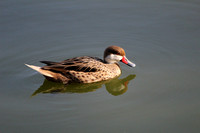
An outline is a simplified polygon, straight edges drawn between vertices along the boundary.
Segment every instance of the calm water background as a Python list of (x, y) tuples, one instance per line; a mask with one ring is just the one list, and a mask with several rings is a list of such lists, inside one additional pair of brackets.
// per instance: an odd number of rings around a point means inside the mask
[[(82, 132), (91, 133), (136, 133), (140, 132), (157, 133), (163, 132), (178, 133), (200, 133), (200, 88), (199, 81), (200, 73), (199, 69), (200, 63), (200, 0), (117, 0), (113, 1), (109, 0), (63, 0), (59, 1), (51, 0), (1, 0), (0, 5), (0, 83), (0, 133), (20, 133), (24, 132), (35, 133), (42, 133), (46, 132), (51, 133), (78, 133)], [(114, 96), (109, 93), (104, 85), (95, 91), (87, 93), (77, 93), (39, 94), (33, 97), (30, 96), (42, 85), (44, 80), (43, 76), (25, 66), (24, 63), (42, 66), (38, 61), (43, 60), (48, 60), (59, 61), (72, 57), (86, 55), (102, 57), (104, 49), (110, 45), (119, 45), (125, 49), (128, 58), (136, 63), (137, 67), (133, 69), (121, 64), (123, 73), (121, 79), (131, 74), (137, 75), (128, 85), (128, 90), (123, 94), (118, 96)]]

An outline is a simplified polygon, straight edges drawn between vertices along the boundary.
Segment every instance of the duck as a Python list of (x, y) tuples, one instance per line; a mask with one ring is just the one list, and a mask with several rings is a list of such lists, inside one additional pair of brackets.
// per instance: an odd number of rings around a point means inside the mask
[(121, 69), (118, 63), (121, 62), (129, 66), (130, 67), (134, 67), (137, 65), (136, 64), (128, 60), (125, 54), (125, 53), (124, 49), (118, 46), (114, 45), (110, 46), (105, 49), (103, 59), (101, 59), (97, 57), (85, 56), (71, 58), (60, 62), (46, 61), (39, 61), (42, 63), (46, 64), (46, 65), (42, 67), (26, 64), (25, 65), (35, 70), (41, 74), (48, 80), (56, 82), (60, 82), (64, 84), (77, 83), (91, 83), (109, 80), (110, 79), (112, 79), (121, 75)]

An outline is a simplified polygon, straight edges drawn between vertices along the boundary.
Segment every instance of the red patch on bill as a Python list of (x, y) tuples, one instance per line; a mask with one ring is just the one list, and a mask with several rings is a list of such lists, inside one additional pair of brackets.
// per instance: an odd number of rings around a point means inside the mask
[(126, 64), (128, 64), (128, 63), (125, 56), (124, 55), (121, 61)]

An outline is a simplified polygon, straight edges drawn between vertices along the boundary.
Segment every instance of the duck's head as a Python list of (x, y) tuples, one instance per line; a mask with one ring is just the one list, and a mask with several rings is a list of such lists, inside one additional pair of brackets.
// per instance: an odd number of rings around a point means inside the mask
[(137, 65), (133, 63), (126, 58), (124, 49), (120, 47), (116, 46), (109, 46), (109, 47), (105, 49), (104, 54), (104, 60), (105, 62), (110, 64), (117, 63), (120, 61), (125, 64), (131, 67), (135, 67)]

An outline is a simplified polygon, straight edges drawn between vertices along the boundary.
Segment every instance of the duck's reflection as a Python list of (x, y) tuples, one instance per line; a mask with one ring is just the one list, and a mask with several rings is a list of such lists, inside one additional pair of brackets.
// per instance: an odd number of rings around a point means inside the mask
[(130, 80), (132, 80), (137, 76), (135, 75), (130, 75), (122, 79), (119, 79), (119, 77), (108, 81), (104, 81), (95, 83), (85, 84), (79, 84), (77, 83), (66, 85), (59, 83), (52, 82), (47, 80), (44, 80), (43, 86), (42, 84), (32, 95), (33, 96), (37, 95), (39, 93), (85, 93), (95, 91), (99, 88), (101, 88), (103, 84), (105, 84), (107, 91), (111, 94), (115, 96), (120, 95), (126, 92), (128, 88), (128, 84)]

